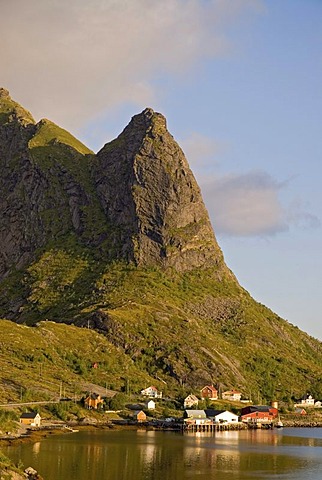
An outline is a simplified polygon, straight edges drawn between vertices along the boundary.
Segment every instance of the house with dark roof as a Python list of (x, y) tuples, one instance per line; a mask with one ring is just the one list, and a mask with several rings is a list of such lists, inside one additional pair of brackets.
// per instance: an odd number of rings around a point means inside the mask
[(205, 411), (207, 418), (209, 418), (214, 423), (220, 423), (220, 424), (224, 423), (226, 424), (237, 423), (239, 419), (238, 415), (235, 414), (226, 410), (206, 409)]
[(303, 408), (296, 408), (294, 411), (295, 414), (298, 415), (307, 415), (307, 413), (305, 409)]
[(147, 419), (146, 414), (141, 410), (139, 411), (135, 411), (133, 414), (133, 418), (139, 423), (145, 422)]
[(29, 426), (38, 427), (41, 425), (41, 418), (38, 412), (26, 412), (21, 414), (19, 421), (21, 424)]

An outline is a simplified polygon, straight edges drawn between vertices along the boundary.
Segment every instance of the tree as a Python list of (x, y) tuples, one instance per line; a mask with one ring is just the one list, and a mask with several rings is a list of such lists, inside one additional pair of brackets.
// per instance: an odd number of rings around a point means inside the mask
[(122, 410), (124, 407), (127, 400), (127, 398), (125, 394), (121, 393), (117, 393), (114, 397), (113, 396), (109, 402), (109, 408), (112, 410)]

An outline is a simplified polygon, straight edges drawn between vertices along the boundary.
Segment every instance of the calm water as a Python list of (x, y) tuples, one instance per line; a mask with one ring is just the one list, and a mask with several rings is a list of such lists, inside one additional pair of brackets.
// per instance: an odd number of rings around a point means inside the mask
[(25, 466), (32, 465), (47, 480), (207, 480), (261, 480), (265, 479), (322, 480), (322, 429), (284, 429), (280, 430), (264, 431), (218, 432), (211, 434), (181, 434), (169, 432), (137, 431), (86, 431), (49, 437), (38, 443), (8, 447), (4, 452), (17, 463), (20, 459)]

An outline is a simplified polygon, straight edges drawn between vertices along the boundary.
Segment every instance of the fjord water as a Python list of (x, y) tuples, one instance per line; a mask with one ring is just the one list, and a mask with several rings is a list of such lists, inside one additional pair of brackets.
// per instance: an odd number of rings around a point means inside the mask
[(322, 476), (322, 429), (307, 429), (285, 428), (279, 431), (255, 430), (192, 434), (180, 434), (171, 432), (141, 431), (117, 431), (95, 430), (52, 436), (37, 443), (7, 447), (5, 453), (16, 462), (22, 461), (25, 467), (31, 465), (47, 480), (220, 480), (262, 480), (266, 479), (309, 480), (320, 480)]

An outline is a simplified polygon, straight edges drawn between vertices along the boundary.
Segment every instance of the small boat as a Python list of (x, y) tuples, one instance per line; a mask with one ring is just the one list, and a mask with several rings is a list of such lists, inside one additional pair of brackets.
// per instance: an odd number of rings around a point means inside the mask
[(276, 428), (283, 428), (283, 424), (281, 420), (279, 419), (276, 424)]
[(76, 433), (74, 432), (79, 432), (79, 430), (75, 429), (72, 428), (68, 426), (64, 426), (65, 429), (71, 432)]

